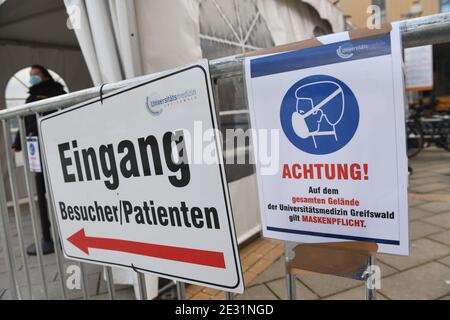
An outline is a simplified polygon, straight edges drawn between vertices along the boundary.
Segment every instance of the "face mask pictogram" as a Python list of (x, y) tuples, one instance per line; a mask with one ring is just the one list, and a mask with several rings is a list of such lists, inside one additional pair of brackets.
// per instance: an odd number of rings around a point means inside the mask
[[(336, 131), (336, 127), (342, 119), (345, 111), (345, 97), (343, 89), (339, 84), (333, 81), (319, 81), (303, 85), (296, 90), (295, 95), (297, 100), (296, 111), (292, 115), (292, 126), (296, 135), (303, 139), (312, 138), (316, 149), (317, 147), (316, 137), (321, 136), (333, 136), (336, 141), (338, 141), (338, 136)], [(322, 100), (314, 105), (315, 101), (310, 95), (309, 89), (317, 86), (325, 87), (330, 93)], [(328, 112), (332, 111), (332, 115)]]

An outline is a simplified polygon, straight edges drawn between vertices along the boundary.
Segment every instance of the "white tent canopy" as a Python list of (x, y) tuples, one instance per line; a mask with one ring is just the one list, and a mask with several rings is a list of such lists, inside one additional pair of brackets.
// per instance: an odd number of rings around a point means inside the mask
[(344, 19), (341, 12), (327, 0), (233, 0), (173, 0), (169, 1), (157, 0), (106, 0), (100, 1), (64, 0), (92, 78), (95, 84), (105, 83), (168, 69), (194, 61), (202, 57), (215, 58), (269, 46), (302, 40), (315, 36), (318, 29), (323, 33), (344, 31)]

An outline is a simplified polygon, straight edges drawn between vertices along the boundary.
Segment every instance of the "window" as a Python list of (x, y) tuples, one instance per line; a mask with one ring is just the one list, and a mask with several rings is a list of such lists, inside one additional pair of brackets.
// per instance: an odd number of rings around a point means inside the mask
[(450, 12), (450, 0), (441, 0), (441, 12)]

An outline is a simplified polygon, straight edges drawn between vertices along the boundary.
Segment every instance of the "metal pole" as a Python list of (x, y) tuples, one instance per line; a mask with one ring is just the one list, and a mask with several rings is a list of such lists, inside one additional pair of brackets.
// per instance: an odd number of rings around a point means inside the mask
[(380, 279), (376, 280), (372, 277), (381, 276), (377, 274), (374, 274), (375, 270), (376, 258), (375, 254), (374, 254), (369, 257), (368, 258), (368, 262), (370, 273), (369, 271), (369, 276), (367, 277), (365, 289), (365, 300), (376, 300), (376, 287), (373, 282), (374, 280), (376, 281), (380, 281)]
[[(57, 217), (55, 211), (54, 213), (53, 201), (51, 197), (51, 193), (49, 188), (49, 184), (47, 175), (47, 171), (45, 169), (45, 160), (43, 156), (42, 158), (43, 150), (41, 144), (39, 140), (39, 146), (41, 158), (42, 163), (41, 164), (42, 172), (44, 176), (44, 182), (46, 191), (46, 195), (47, 207), (49, 211), (48, 214), (51, 227), (53, 241), (55, 250), (57, 266), (58, 271), (60, 275), (60, 283), (63, 300), (67, 298), (66, 288), (64, 281), (64, 274), (62, 254), (60, 244), (59, 231), (58, 233), (56, 222)], [(36, 114), (36, 122), (42, 117), (38, 114)], [(38, 124), (38, 136), (40, 136), (40, 127)]]
[(33, 231), (34, 241), (36, 248), (38, 264), (39, 264), (40, 275), (43, 286), (43, 288), (45, 299), (48, 299), (48, 290), (45, 276), (43, 260), (42, 255), (42, 248), (41, 243), (38, 238), (39, 233), (37, 223), (37, 217), (32, 183), (34, 179), (29, 168), (28, 153), (26, 139), (26, 132), (23, 119), (19, 116), (17, 116), (17, 119), (19, 126), (20, 137), (22, 149), (22, 154), (24, 166), (25, 180), (28, 197), (30, 213)]
[(176, 282), (177, 292), (178, 300), (186, 300), (185, 291), (185, 284), (182, 282), (178, 282), (178, 281)]
[(13, 165), (13, 156), (12, 152), (9, 148), (11, 141), (11, 136), (9, 128), (9, 122), (6, 120), (2, 120), (5, 148), (5, 153), (9, 178), (12, 199), (14, 211), (16, 226), (18, 237), (19, 245), (23, 262), (24, 269), (26, 282), (28, 291), (28, 299), (32, 300), (32, 292), (30, 275), (29, 271), (28, 260), (24, 243), (23, 227), (21, 211), (20, 206), (18, 202), (18, 193), (16, 180), (15, 169)]
[(113, 279), (112, 268), (110, 267), (104, 267), (104, 271), (107, 279), (108, 292), (109, 294), (110, 300), (114, 300), (115, 298), (114, 282)]
[(10, 280), (11, 298), (15, 300), (19, 297), (20, 292), (17, 280), (16, 268), (15, 266), (14, 251), (11, 242), (10, 228), (9, 221), (7, 205), (6, 195), (4, 187), (3, 178), (3, 172), (4, 171), (0, 170), (0, 225), (3, 229), (2, 233), (3, 237), (2, 242), (4, 246), (5, 259), (10, 271)]
[(148, 297), (147, 292), (145, 277), (145, 274), (141, 273), (142, 272), (137, 272), (138, 287), (139, 289), (140, 300), (147, 300)]
[[(297, 299), (296, 292), (296, 276), (289, 273), (288, 269), (285, 279), (286, 283), (287, 295), (287, 299), (290, 300), (295, 300)], [(287, 264), (292, 258), (292, 250), (288, 244), (292, 243), (290, 242), (286, 242), (285, 240), (284, 244), (285, 256), (285, 260)]]
[(81, 274), (82, 286), (82, 290), (83, 296), (85, 300), (89, 300), (89, 294), (88, 281), (84, 265), (81, 261), (79, 264)]
[(289, 300), (295, 300), (297, 299), (296, 294), (296, 278), (295, 276), (291, 274), (287, 274), (286, 277), (287, 298)]
[(225, 292), (225, 293), (226, 300), (230, 300), (228, 301), (234, 300), (234, 296), (232, 292), (227, 292), (229, 291)]

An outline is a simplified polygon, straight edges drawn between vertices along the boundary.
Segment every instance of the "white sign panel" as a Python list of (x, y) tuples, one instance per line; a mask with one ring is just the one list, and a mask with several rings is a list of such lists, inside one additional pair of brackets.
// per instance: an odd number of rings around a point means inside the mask
[(432, 90), (434, 84), (433, 81), (433, 48), (432, 44), (427, 46), (409, 48), (405, 49), (405, 64), (406, 84), (406, 88), (410, 91), (421, 91)]
[(246, 58), (246, 77), (252, 128), (258, 130), (273, 130), (279, 132), (279, 166), (277, 172), (268, 173), (261, 170), (261, 164), (257, 162), (257, 175), (264, 235), (271, 238), (300, 242), (314, 243), (344, 241), (370, 241), (379, 244), (379, 252), (408, 254), (407, 164), (405, 140), (404, 89), (400, 37), (399, 29), (395, 28), (392, 32), (374, 37), (350, 39), (347, 33), (328, 38), (318, 47)]
[(30, 170), (32, 172), (42, 172), (41, 165), (39, 150), (39, 146), (38, 137), (34, 136), (31, 136), (26, 138), (27, 147), (28, 153), (28, 158)]
[[(194, 131), (194, 122), (200, 121), (205, 130), (218, 128), (210, 84), (208, 62), (203, 60), (197, 64), (165, 74), (157, 79), (45, 117), (40, 123), (45, 162), (64, 252), (66, 257), (88, 262), (127, 267), (173, 279), (236, 292), (243, 292), (243, 282), (226, 179), (222, 164), (192, 164), (183, 160), (186, 136)], [(213, 136), (211, 150), (221, 156), (219, 137)]]

